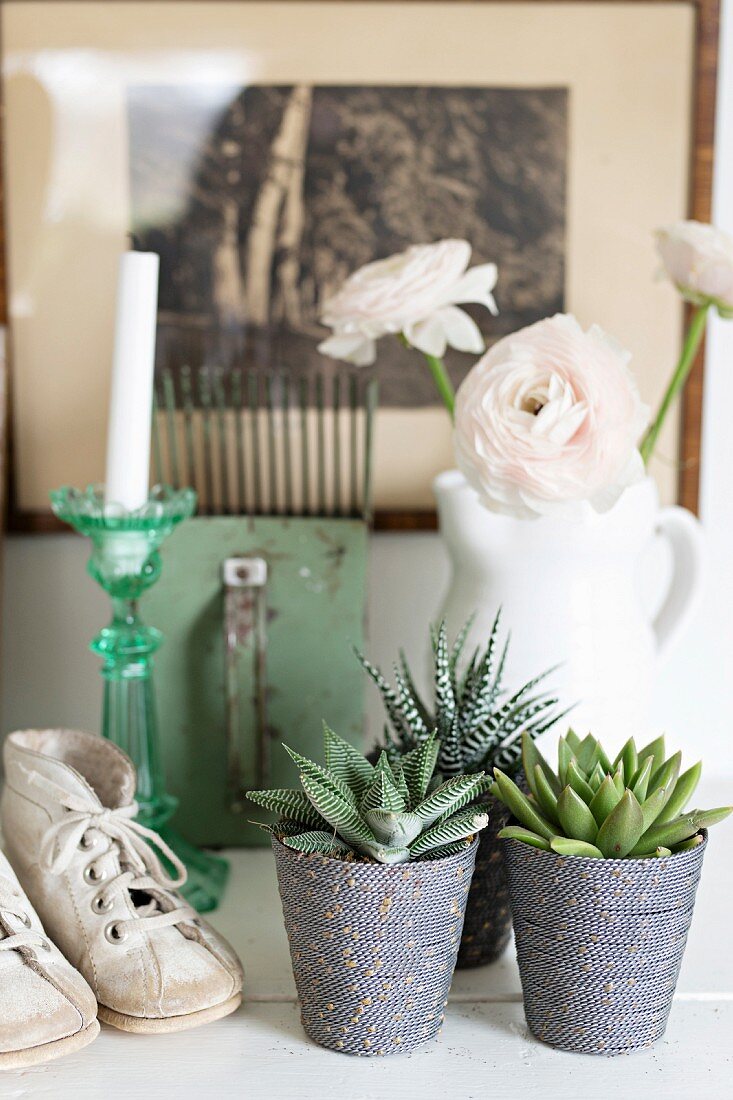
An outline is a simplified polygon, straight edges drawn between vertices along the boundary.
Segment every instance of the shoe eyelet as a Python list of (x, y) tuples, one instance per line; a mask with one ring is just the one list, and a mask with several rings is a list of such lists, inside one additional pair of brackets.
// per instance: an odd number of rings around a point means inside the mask
[(106, 880), (107, 874), (105, 870), (97, 868), (93, 862), (84, 869), (83, 874), (84, 881), (89, 885), (94, 885)]
[(43, 951), (48, 953), (52, 951), (52, 946), (50, 942), (44, 939), (40, 945)]
[(120, 930), (119, 926), (117, 922), (112, 922), (106, 926), (104, 934), (106, 939), (113, 945), (117, 945), (122, 943), (127, 939), (129, 934), (127, 930)]
[(112, 908), (114, 903), (111, 899), (105, 899), (102, 895), (98, 895), (92, 900), (91, 907), (93, 912), (99, 915), (109, 912)]
[(32, 924), (30, 916), (26, 913), (21, 913), (23, 914), (18, 914), (19, 919), (26, 929), (30, 929)]
[(97, 842), (96, 838), (92, 838), (88, 832), (85, 832), (79, 841), (78, 848), (83, 851), (88, 851), (94, 848)]

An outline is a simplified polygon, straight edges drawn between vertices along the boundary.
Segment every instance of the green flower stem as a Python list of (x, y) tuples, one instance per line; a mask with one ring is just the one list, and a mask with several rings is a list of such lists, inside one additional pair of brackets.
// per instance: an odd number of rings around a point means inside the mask
[(443, 363), (441, 359), (424, 353), (427, 362), (439, 393), (447, 409), (452, 421), (454, 416), (455, 397), (455, 393)]
[[(442, 360), (423, 352), (439, 393), (452, 421), (454, 417), (455, 392)], [(399, 333), (399, 339), (405, 347), (411, 350), (412, 346), (404, 333)]]
[(697, 307), (694, 313), (685, 339), (680, 358), (653, 422), (648, 429), (643, 439), (640, 450), (643, 461), (647, 464), (653, 452), (659, 435), (670, 407), (685, 385), (706, 328), (707, 316), (711, 303), (707, 302)]

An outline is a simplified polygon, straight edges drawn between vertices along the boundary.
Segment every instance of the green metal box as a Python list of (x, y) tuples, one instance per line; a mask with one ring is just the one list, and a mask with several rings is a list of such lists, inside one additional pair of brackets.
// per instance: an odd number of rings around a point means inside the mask
[(157, 695), (164, 767), (169, 790), (181, 800), (174, 823), (190, 841), (202, 845), (250, 845), (266, 843), (266, 834), (248, 822), (259, 813), (243, 796), (247, 787), (295, 786), (294, 766), (280, 746), (282, 741), (316, 759), (321, 757), (323, 719), (353, 744), (361, 746), (363, 731), (363, 677), (351, 647), (362, 648), (366, 581), (367, 525), (349, 518), (219, 517), (195, 518), (177, 529), (164, 548), (161, 580), (144, 598), (142, 611), (148, 621), (163, 630), (164, 643), (156, 658)]

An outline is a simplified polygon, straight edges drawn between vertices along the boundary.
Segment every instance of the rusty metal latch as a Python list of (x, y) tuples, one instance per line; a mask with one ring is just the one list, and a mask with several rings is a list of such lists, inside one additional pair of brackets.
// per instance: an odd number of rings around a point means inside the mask
[(258, 557), (232, 557), (223, 561), (225, 670), (225, 697), (227, 748), (227, 770), (231, 809), (240, 813), (245, 807), (244, 798), (248, 789), (268, 787), (270, 780), (270, 761), (266, 709), (267, 592), (268, 567), (266, 561)]

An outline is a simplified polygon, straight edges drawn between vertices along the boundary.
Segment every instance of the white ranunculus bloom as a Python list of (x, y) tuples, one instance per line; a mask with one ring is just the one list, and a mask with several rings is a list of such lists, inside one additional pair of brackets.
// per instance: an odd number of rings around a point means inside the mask
[(682, 221), (656, 232), (657, 245), (666, 273), (685, 298), (697, 305), (713, 304), (723, 316), (733, 317), (733, 237), (710, 225), (692, 221)]
[(597, 512), (611, 508), (625, 487), (643, 478), (644, 470), (637, 445), (648, 418), (628, 366), (630, 356), (595, 325), (586, 332), (571, 315), (556, 315), (500, 340), (471, 370), (456, 396), (454, 444), (458, 466), (490, 510), (521, 518), (567, 510), (586, 500)]
[(492, 293), (497, 277), (496, 265), (489, 263), (467, 270), (472, 250), (467, 241), (448, 239), (433, 244), (412, 246), (402, 253), (367, 264), (351, 275), (334, 297), (325, 303), (321, 319), (334, 333), (319, 345), (319, 352), (363, 366), (373, 363), (376, 357), (376, 341), (384, 335), (403, 333), (410, 344), (427, 355), (442, 358), (447, 346), (477, 354), (484, 350), (484, 341), (474, 319), (456, 306), (472, 303), (485, 305), (493, 314), (497, 312)]

